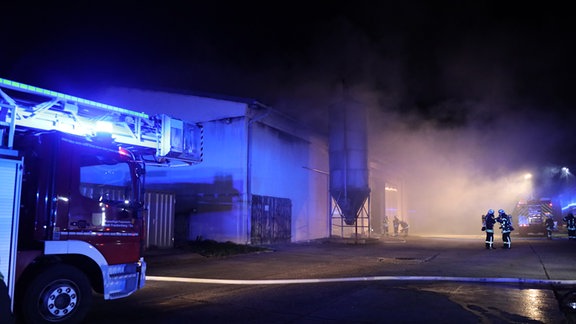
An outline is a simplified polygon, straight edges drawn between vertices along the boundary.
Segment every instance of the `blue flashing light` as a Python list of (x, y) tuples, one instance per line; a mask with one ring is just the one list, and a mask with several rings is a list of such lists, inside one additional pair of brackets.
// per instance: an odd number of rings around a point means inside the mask
[(126, 109), (93, 101), (69, 95), (45, 89), (36, 87), (13, 81), (1, 78), (0, 79), (0, 86), (4, 86), (11, 89), (24, 91), (29, 93), (36, 94), (53, 97), (69, 101), (73, 101), (84, 105), (102, 109), (117, 112), (122, 114), (129, 115), (142, 118), (149, 118), (148, 114), (133, 111)]

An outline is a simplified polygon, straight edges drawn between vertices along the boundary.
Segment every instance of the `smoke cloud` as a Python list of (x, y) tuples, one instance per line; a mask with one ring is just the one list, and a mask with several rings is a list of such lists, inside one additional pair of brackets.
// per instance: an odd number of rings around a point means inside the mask
[(308, 65), (301, 65), (300, 70), (292, 68), (290, 75), (278, 89), (267, 92), (273, 106), (293, 114), (316, 129), (325, 127), (329, 117), (326, 107), (342, 96), (342, 88), (369, 108), (369, 153), (371, 161), (382, 164), (381, 168), (399, 178), (405, 186), (404, 198), (408, 209), (403, 213), (414, 233), (459, 234), (480, 234), (481, 216), (489, 209), (504, 209), (510, 214), (518, 201), (544, 194), (548, 196), (552, 193), (534, 183), (538, 179), (525, 180), (526, 173), (535, 175), (545, 167), (571, 161), (564, 159), (565, 145), (570, 136), (561, 125), (565, 124), (566, 113), (554, 102), (543, 100), (549, 93), (548, 86), (535, 93), (527, 92), (529, 82), (521, 77), (532, 74), (522, 69), (532, 68), (522, 55), (522, 47), (511, 47), (506, 44), (518, 34), (494, 31), (488, 39), (479, 31), (461, 36), (459, 40), (449, 43), (440, 38), (415, 46), (408, 35), (387, 34), (387, 38), (373, 41), (346, 20), (336, 20), (336, 28), (320, 31), (321, 38), (311, 50)]

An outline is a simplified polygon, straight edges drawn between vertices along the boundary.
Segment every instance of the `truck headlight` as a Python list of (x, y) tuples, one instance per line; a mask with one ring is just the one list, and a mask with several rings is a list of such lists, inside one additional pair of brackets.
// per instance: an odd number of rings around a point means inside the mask
[(576, 289), (565, 294), (562, 298), (560, 302), (562, 308), (566, 311), (571, 313), (576, 312)]

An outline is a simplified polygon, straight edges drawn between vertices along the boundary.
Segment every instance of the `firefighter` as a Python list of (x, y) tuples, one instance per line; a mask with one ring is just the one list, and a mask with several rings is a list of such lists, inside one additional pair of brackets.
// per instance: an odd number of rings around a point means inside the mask
[(400, 221), (397, 216), (394, 216), (393, 223), (393, 229), (395, 238), (397, 236), (398, 236), (399, 227), (400, 223)]
[(568, 232), (568, 236), (569, 240), (576, 240), (576, 219), (573, 214), (574, 213), (570, 212), (562, 219), (566, 224)]
[(399, 225), (400, 225), (401, 228), (400, 231), (402, 234), (402, 236), (407, 237), (408, 235), (409, 225), (406, 221), (402, 220)]
[(387, 215), (385, 215), (382, 221), (383, 233), (385, 236), (389, 236), (389, 220)]
[(494, 211), (493, 209), (489, 209), (487, 213), (487, 214), (482, 216), (483, 221), (482, 224), (482, 231), (485, 231), (486, 233), (485, 245), (486, 249), (495, 249), (493, 245), (494, 239), (494, 225), (496, 222), (495, 218)]
[(500, 227), (502, 234), (503, 248), (506, 249), (510, 249), (511, 247), (511, 241), (510, 234), (514, 229), (512, 225), (512, 221), (510, 216), (506, 214), (504, 210), (503, 209), (499, 209), (499, 214), (497, 218), (496, 219), (497, 222), (501, 224)]
[(552, 232), (555, 228), (554, 220), (553, 219), (551, 214), (547, 215), (547, 218), (545, 222), (545, 225), (547, 233), (547, 239), (550, 240), (552, 239)]

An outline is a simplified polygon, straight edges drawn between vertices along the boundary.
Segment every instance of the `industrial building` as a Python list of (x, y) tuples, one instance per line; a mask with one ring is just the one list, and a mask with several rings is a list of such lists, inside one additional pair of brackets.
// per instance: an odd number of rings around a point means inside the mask
[[(386, 180), (375, 176), (370, 184), (365, 118), (361, 104), (348, 98), (342, 99), (329, 108), (331, 129), (329, 136), (306, 126), (301, 122), (255, 100), (228, 98), (127, 88), (110, 88), (100, 94), (98, 100), (152, 115), (166, 113), (186, 121), (202, 125), (203, 159), (199, 164), (174, 168), (152, 166), (147, 168), (146, 185), (152, 190), (148, 198), (148, 246), (163, 248), (189, 240), (206, 239), (244, 244), (261, 244), (304, 241), (330, 237), (363, 237), (382, 234), (381, 221), (385, 214), (399, 215), (400, 204), (397, 192), (386, 192)], [(372, 217), (370, 196), (378, 197)], [(392, 203), (386, 206), (386, 197)], [(376, 191), (370, 189), (371, 184)]]

